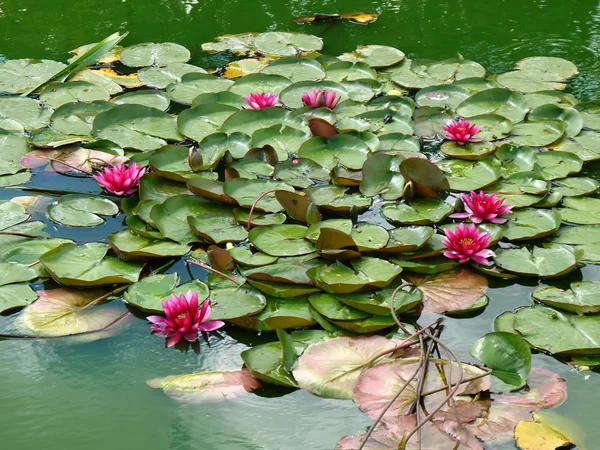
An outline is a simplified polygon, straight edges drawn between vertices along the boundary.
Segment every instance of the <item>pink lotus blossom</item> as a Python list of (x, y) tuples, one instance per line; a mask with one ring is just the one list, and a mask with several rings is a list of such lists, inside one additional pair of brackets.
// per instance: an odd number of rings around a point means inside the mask
[(446, 138), (455, 142), (458, 144), (463, 145), (469, 142), (477, 142), (480, 140), (473, 137), (482, 130), (482, 127), (472, 124), (467, 120), (461, 119), (456, 122), (452, 121), (447, 123), (446, 127), (443, 127)]
[(127, 167), (123, 164), (121, 164), (103, 169), (99, 174), (93, 176), (96, 181), (107, 191), (118, 196), (130, 195), (137, 192), (141, 177), (145, 174), (146, 169), (134, 162)]
[(480, 223), (486, 220), (493, 223), (500, 224), (505, 223), (507, 219), (497, 217), (512, 211), (512, 205), (505, 205), (505, 199), (497, 199), (496, 194), (486, 194), (483, 190), (478, 193), (471, 191), (470, 195), (462, 194), (461, 197), (465, 205), (465, 212), (452, 214), (450, 217), (455, 218), (468, 218), (475, 223)]
[(217, 320), (210, 321), (211, 309), (210, 300), (206, 299), (203, 303), (201, 309), (199, 309), (198, 293), (189, 291), (184, 295), (179, 295), (171, 294), (170, 298), (161, 303), (165, 312), (166, 318), (156, 315), (147, 317), (147, 320), (154, 324), (151, 329), (160, 335), (168, 337), (167, 346), (172, 347), (183, 339), (192, 342), (196, 340), (199, 332), (206, 332), (213, 331), (223, 326), (224, 322)]
[(310, 93), (306, 92), (302, 94), (302, 100), (305, 106), (316, 107), (326, 107), (332, 109), (337, 105), (341, 97), (337, 95), (335, 91), (328, 90), (312, 89)]
[(464, 223), (460, 223), (453, 233), (450, 229), (443, 230), (447, 238), (441, 242), (449, 249), (442, 254), (451, 259), (458, 259), (460, 263), (465, 263), (471, 259), (480, 264), (489, 265), (488, 257), (496, 256), (494, 252), (488, 249), (490, 244), (489, 239), (489, 233), (479, 232), (475, 224), (464, 225)]
[(275, 106), (278, 100), (278, 95), (274, 94), (266, 93), (253, 93), (244, 97), (245, 101), (249, 108), (256, 110), (259, 110), (265, 108), (270, 108)]

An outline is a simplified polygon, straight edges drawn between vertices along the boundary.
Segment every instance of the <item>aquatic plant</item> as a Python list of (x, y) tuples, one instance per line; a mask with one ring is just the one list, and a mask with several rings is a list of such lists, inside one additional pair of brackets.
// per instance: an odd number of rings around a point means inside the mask
[(261, 110), (259, 109), (274, 107), (277, 103), (278, 99), (277, 95), (266, 92), (264, 93), (253, 93), (249, 95), (244, 97), (244, 99), (248, 107), (255, 110)]
[(465, 212), (451, 214), (451, 218), (467, 218), (476, 223), (480, 223), (487, 221), (492, 223), (501, 224), (505, 223), (508, 219), (499, 217), (500, 216), (509, 213), (514, 207), (506, 204), (505, 199), (498, 199), (496, 193), (486, 194), (483, 190), (478, 193), (471, 191), (470, 194), (460, 194), (465, 206)]
[(453, 141), (459, 144), (465, 144), (469, 142), (477, 142), (480, 140), (474, 137), (484, 128), (475, 124), (471, 124), (469, 120), (461, 119), (457, 121), (449, 121), (443, 129), (445, 133), (445, 138)]
[(489, 237), (489, 233), (480, 232), (475, 224), (470, 224), (467, 226), (461, 222), (456, 229), (453, 231), (448, 228), (444, 230), (446, 237), (442, 242), (448, 250), (443, 252), (443, 255), (451, 259), (458, 259), (461, 264), (472, 260), (480, 264), (487, 265), (490, 263), (488, 258), (495, 256), (494, 252), (488, 249), (490, 244)]
[(341, 97), (336, 94), (336, 92), (329, 90), (311, 89), (311, 92), (306, 92), (302, 94), (302, 101), (305, 106), (315, 107), (316, 108), (321, 107), (325, 107), (331, 109), (335, 108), (339, 101)]
[(110, 167), (106, 167), (99, 173), (94, 175), (94, 179), (107, 191), (118, 196), (130, 195), (137, 192), (141, 178), (146, 173), (146, 168), (134, 162), (127, 166), (124, 164), (120, 164)]

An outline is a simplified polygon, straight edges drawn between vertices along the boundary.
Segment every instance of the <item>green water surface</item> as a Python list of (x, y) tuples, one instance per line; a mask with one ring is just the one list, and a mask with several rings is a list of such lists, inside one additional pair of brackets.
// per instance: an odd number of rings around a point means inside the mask
[[(211, 339), (211, 349), (203, 343), (201, 355), (164, 349), (162, 340), (150, 334), (146, 321), (131, 317), (114, 337), (84, 344), (67, 340), (7, 341), (0, 342), (0, 450), (226, 450), (245, 449), (268, 450), (333, 449), (340, 437), (364, 430), (371, 421), (349, 401), (320, 399), (303, 391), (267, 390), (232, 401), (198, 404), (179, 404), (144, 383), (150, 378), (208, 370), (239, 369), (242, 363), (239, 353), (249, 345), (276, 339), (271, 335), (258, 336), (232, 327), (224, 328), (225, 340)], [(45, 58), (65, 61), (69, 50), (122, 30), (130, 33), (124, 44), (172, 41), (191, 49), (194, 63), (207, 67), (219, 61), (201, 53), (200, 45), (220, 34), (272, 30), (289, 30), (320, 34), (326, 39), (325, 53), (336, 54), (354, 49), (357, 44), (384, 44), (398, 47), (410, 57), (441, 59), (460, 55), (480, 62), (492, 73), (510, 70), (515, 61), (530, 55), (560, 56), (576, 63), (582, 74), (569, 84), (569, 90), (581, 100), (597, 97), (599, 84), (600, 8), (597, 0), (383, 0), (379, 1), (325, 0), (0, 0), (0, 58)], [(600, 449), (600, 429), (597, 425), (600, 374), (581, 373), (546, 356), (536, 354), (533, 365), (550, 368), (568, 380), (569, 400), (556, 411), (572, 418), (587, 434), (587, 450)], [(490, 305), (478, 318), (447, 320), (443, 338), (466, 360), (471, 343), (493, 329), (493, 317), (510, 308), (531, 304), (530, 294), (538, 283), (503, 285), (497, 284), (489, 293)], [(344, 23), (296, 26), (290, 19), (295, 16), (359, 10), (381, 13), (379, 21), (367, 26)], [(121, 227), (116, 220), (92, 231), (55, 227), (53, 234), (91, 242)], [(590, 265), (557, 285), (563, 287), (575, 279), (600, 280), (598, 268)], [(55, 176), (47, 187), (68, 189), (73, 180)], [(177, 266), (183, 280), (202, 273)], [(10, 198), (16, 191), (0, 190), (0, 198)], [(0, 316), (0, 327), (14, 318)], [(90, 192), (99, 192), (92, 182)]]

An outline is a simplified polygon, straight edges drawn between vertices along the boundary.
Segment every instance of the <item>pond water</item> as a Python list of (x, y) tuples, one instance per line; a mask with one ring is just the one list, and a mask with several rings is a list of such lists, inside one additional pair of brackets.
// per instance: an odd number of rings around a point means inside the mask
[[(276, 339), (273, 335), (245, 332), (231, 326), (223, 329), (224, 340), (211, 338), (211, 350), (203, 345), (201, 355), (164, 349), (159, 339), (150, 335), (146, 321), (131, 317), (117, 336), (85, 344), (71, 340), (3, 341), (0, 345), (0, 375), (2, 448), (18, 450), (111, 449), (183, 450), (288, 449), (332, 449), (342, 436), (363, 430), (371, 422), (352, 402), (322, 399), (305, 392), (269, 389), (236, 401), (205, 404), (180, 404), (146, 385), (147, 379), (206, 370), (240, 369), (240, 351), (251, 345)], [(560, 56), (576, 63), (582, 74), (569, 84), (569, 90), (583, 101), (597, 96), (600, 79), (600, 7), (597, 0), (562, 2), (547, 0), (499, 0), (492, 2), (457, 0), (279, 0), (82, 0), (76, 1), (0, 0), (0, 58), (42, 58), (66, 60), (68, 50), (102, 38), (115, 31), (130, 31), (125, 43), (176, 41), (193, 51), (193, 63), (207, 67), (215, 62), (201, 52), (200, 45), (221, 34), (271, 30), (287, 30), (321, 34), (326, 38), (325, 53), (336, 54), (354, 49), (358, 44), (383, 44), (398, 47), (411, 57), (439, 59), (460, 55), (478, 61), (492, 73), (509, 70), (518, 59), (533, 55)], [(493, 319), (504, 310), (531, 303), (530, 294), (539, 284), (531, 281), (514, 284), (492, 281), (489, 307), (475, 319), (447, 319), (443, 339), (468, 361), (468, 349), (476, 339), (493, 329)], [(597, 425), (598, 403), (594, 400), (600, 388), (600, 376), (596, 373), (581, 373), (540, 353), (534, 356), (534, 366), (549, 368), (567, 379), (569, 400), (556, 410), (579, 424), (587, 434), (588, 449), (600, 448), (600, 430)], [(342, 22), (330, 25), (297, 25), (290, 21), (293, 16), (362, 10), (382, 14), (377, 22), (366, 27)], [(53, 234), (86, 242), (121, 228), (121, 217), (91, 231), (54, 226)], [(36, 186), (67, 190), (76, 185), (79, 192), (100, 192), (94, 183), (81, 185), (66, 177), (41, 178)], [(600, 280), (598, 266), (588, 266), (554, 285), (564, 287), (575, 279)], [(184, 282), (192, 276), (203, 277), (202, 271), (177, 265), (168, 271), (179, 271)], [(6, 189), (0, 191), (0, 198), (10, 198), (18, 192)], [(0, 319), (9, 323), (11, 315)], [(593, 170), (587, 176), (599, 177)]]

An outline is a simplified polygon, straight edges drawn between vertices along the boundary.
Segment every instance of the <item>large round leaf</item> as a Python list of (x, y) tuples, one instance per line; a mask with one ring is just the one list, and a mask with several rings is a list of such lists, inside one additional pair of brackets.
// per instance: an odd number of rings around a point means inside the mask
[(112, 141), (124, 148), (130, 148), (143, 151), (156, 149), (166, 144), (165, 140), (178, 141), (184, 139), (177, 130), (177, 124), (175, 118), (157, 109), (139, 105), (119, 105), (97, 115), (93, 123), (93, 131), (94, 137)]
[(523, 120), (527, 111), (527, 107), (525, 97), (521, 94), (507, 89), (495, 88), (479, 92), (471, 96), (458, 106), (457, 112), (460, 116), (469, 117), (485, 114), (497, 114), (510, 119), (513, 123), (517, 123)]
[(470, 350), (471, 355), (479, 360), (492, 370), (492, 391), (499, 392), (511, 391), (519, 389), (525, 385), (531, 369), (531, 352), (527, 343), (519, 336), (511, 333), (503, 332), (494, 332), (487, 334), (473, 344)]
[(510, 219), (504, 226), (503, 236), (509, 240), (514, 241), (537, 239), (551, 235), (559, 229), (561, 221), (560, 214), (553, 210), (546, 210), (531, 208), (524, 208), (513, 212), (510, 216)]
[[(205, 105), (197, 106), (182, 112), (177, 119), (178, 130), (184, 135), (198, 142), (202, 141), (206, 137), (219, 131), (221, 126), (234, 112), (239, 110), (232, 106), (216, 104)], [(211, 164), (204, 164), (208, 166)]]
[[(356, 338), (342, 337), (330, 339), (309, 346), (300, 357), (292, 372), (297, 382), (298, 386), (316, 395), (328, 398), (351, 399), (354, 385), (362, 372), (372, 365), (374, 357), (384, 351), (395, 347), (395, 342), (380, 336), (369, 336)], [(376, 364), (381, 364), (390, 361), (390, 357), (386, 356), (376, 360)]]
[(2, 97), (0, 100), (0, 128), (8, 129), (9, 123), (13, 123), (15, 127), (14, 131), (21, 132), (25, 130), (32, 131), (47, 126), (51, 115), (53, 114), (53, 109), (45, 107), (35, 100), (29, 98), (19, 97)]
[(134, 67), (161, 66), (174, 63), (185, 63), (190, 59), (191, 55), (189, 51), (184, 47), (178, 44), (166, 42), (157, 44), (151, 43), (144, 43), (131, 46), (123, 50), (120, 54), (120, 61), (127, 66)]
[(68, 103), (63, 105), (54, 111), (51, 118), (51, 125), (53, 129), (62, 133), (74, 135), (90, 135), (92, 132), (92, 125), (96, 116), (100, 113), (111, 109), (114, 105), (105, 101), (94, 101), (89, 103)]
[(115, 253), (125, 260), (147, 260), (153, 258), (165, 258), (186, 255), (192, 248), (186, 245), (182, 245), (169, 241), (154, 239), (138, 235), (130, 230), (124, 230), (108, 235), (106, 239)]
[(592, 281), (571, 282), (570, 289), (564, 290), (554, 287), (547, 287), (538, 289), (532, 293), (534, 299), (549, 306), (566, 311), (578, 314), (587, 314), (600, 312), (600, 300), (597, 294), (600, 283)]
[(138, 280), (143, 265), (123, 262), (113, 256), (105, 256), (111, 246), (106, 244), (93, 242), (79, 246), (69, 243), (65, 243), (46, 253), (40, 257), (40, 261), (51, 275), (58, 283), (69, 286), (94, 286), (121, 283), (132, 283)]
[(248, 180), (250, 179), (237, 178), (225, 182), (223, 186), (223, 192), (230, 197), (236, 200), (240, 206), (251, 208), (256, 202), (256, 208), (262, 211), (271, 212), (277, 212), (283, 209), (281, 205), (277, 200), (274, 193), (268, 194), (261, 199), (257, 204), (256, 201), (260, 196), (267, 192), (274, 190), (281, 190), (294, 192), (294, 188), (282, 182), (262, 179)]
[(315, 81), (322, 80), (326, 74), (321, 64), (314, 60), (306, 58), (301, 58), (289, 57), (287, 58), (282, 58), (271, 62), (268, 66), (261, 70), (261, 73), (279, 75), (286, 77), (293, 82), (306, 81)]
[(98, 215), (113, 216), (119, 213), (119, 209), (117, 205), (108, 199), (101, 197), (82, 194), (67, 194), (62, 197), (48, 206), (47, 211), (48, 217), (53, 221), (62, 225), (76, 227), (91, 227), (103, 224), (106, 220)]
[(179, 283), (179, 276), (175, 273), (169, 274), (161, 274), (149, 276), (130, 286), (123, 295), (123, 299), (127, 302), (144, 311), (154, 313), (164, 314), (162, 302), (169, 299), (172, 294), (179, 296), (190, 291), (198, 293), (200, 303), (209, 296), (209, 290), (205, 283), (198, 280), (193, 280), (176, 287)]
[(77, 333), (88, 333), (101, 330), (116, 322), (123, 313), (123, 307), (117, 309), (113, 305), (89, 307), (90, 303), (105, 294), (107, 290), (79, 290), (60, 288), (49, 290), (41, 290), (37, 292), (39, 298), (24, 310), (21, 317), (22, 321), (26, 328), (44, 336), (66, 336)]
[(440, 168), (447, 174), (447, 178), (451, 189), (457, 191), (468, 191), (481, 189), (494, 183), (501, 177), (501, 169), (491, 157), (476, 161), (456, 160), (444, 160), (437, 163)]
[(9, 284), (11, 285), (0, 286), (0, 313), (4, 313), (4, 312), (29, 305), (39, 297), (28, 284)]
[(382, 211), (385, 216), (390, 220), (405, 225), (428, 225), (440, 222), (450, 215), (455, 210), (450, 204), (438, 199), (417, 199), (410, 202), (400, 202), (384, 205)]
[(165, 89), (169, 84), (180, 82), (183, 76), (189, 73), (206, 73), (205, 69), (188, 64), (177, 62), (157, 67), (148, 67), (143, 69), (138, 72), (138, 79), (146, 86), (158, 89)]
[(284, 76), (272, 74), (254, 73), (237, 79), (233, 85), (229, 89), (229, 91), (241, 96), (246, 96), (253, 93), (261, 93), (266, 92), (279, 95), (281, 91), (290, 85), (291, 81)]
[(44, 104), (53, 108), (57, 108), (67, 103), (76, 102), (89, 102), (99, 100), (109, 101), (111, 95), (103, 88), (88, 82), (80, 81), (74, 81), (63, 83), (56, 82), (48, 85), (43, 91), (40, 96), (40, 101)]
[(496, 252), (495, 263), (501, 268), (510, 272), (531, 276), (538, 276), (542, 278), (548, 278), (561, 276), (575, 269), (576, 267), (576, 260), (572, 252), (564, 248), (559, 247), (551, 248), (546, 248), (534, 247), (532, 251), (525, 248), (521, 248), (501, 249)]
[(21, 94), (37, 87), (44, 83), (57, 73), (65, 68), (65, 64), (51, 60), (21, 59), (16, 60), (7, 60), (0, 63), (0, 92), (5, 92), (11, 94)]
[(254, 48), (260, 53), (268, 55), (295, 56), (302, 53), (306, 53), (321, 50), (323, 43), (322, 39), (316, 36), (298, 33), (278, 32), (266, 32), (258, 35), (254, 40)]
[(309, 241), (303, 238), (308, 228), (300, 225), (272, 225), (253, 228), (250, 232), (248, 236), (253, 245), (266, 254), (273, 256), (296, 256), (311, 253), (315, 251), (314, 245)]
[(191, 72), (182, 76), (180, 81), (171, 84), (167, 86), (166, 91), (174, 101), (188, 105), (192, 104), (195, 98), (202, 94), (212, 93), (216, 93), (227, 90), (233, 85), (233, 81), (221, 78), (208, 74), (195, 72)]

